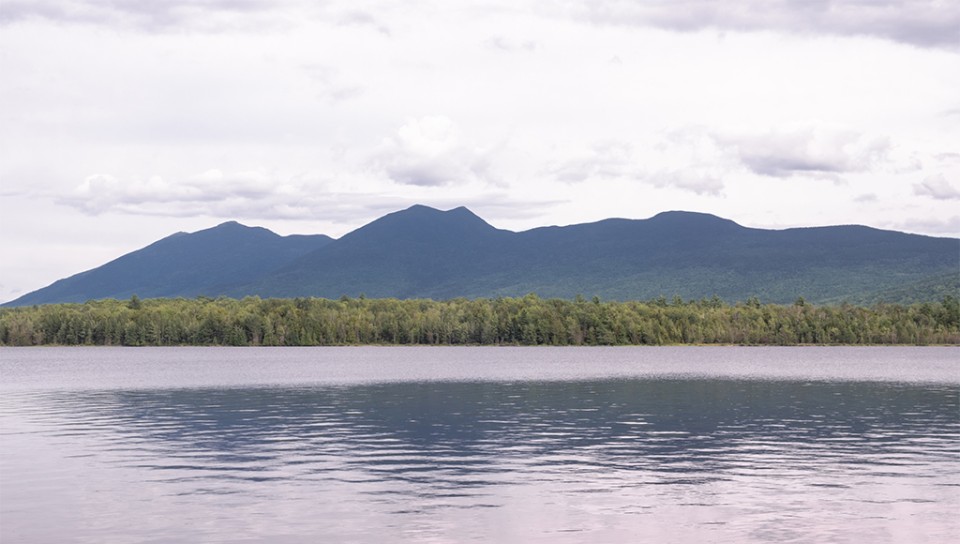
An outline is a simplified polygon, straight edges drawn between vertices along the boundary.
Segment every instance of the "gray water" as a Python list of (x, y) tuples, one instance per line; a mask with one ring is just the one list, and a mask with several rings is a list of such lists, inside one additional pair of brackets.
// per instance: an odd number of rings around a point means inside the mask
[(960, 533), (960, 351), (956, 348), (719, 348), (0, 348), (0, 542), (172, 542), (754, 542), (949, 542)]

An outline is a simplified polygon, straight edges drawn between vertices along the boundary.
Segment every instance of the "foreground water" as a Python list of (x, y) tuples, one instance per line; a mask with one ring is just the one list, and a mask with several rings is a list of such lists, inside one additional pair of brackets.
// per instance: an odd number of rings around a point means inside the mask
[(951, 348), (720, 348), (241, 348), (31, 348), (0, 351), (0, 542), (543, 542), (947, 542), (960, 533), (960, 350)]

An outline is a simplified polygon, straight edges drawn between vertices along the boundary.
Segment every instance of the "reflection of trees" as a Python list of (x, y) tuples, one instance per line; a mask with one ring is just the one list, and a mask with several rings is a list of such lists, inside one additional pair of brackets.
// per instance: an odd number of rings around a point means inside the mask
[(234, 463), (238, 470), (281, 465), (311, 471), (348, 467), (366, 472), (400, 476), (443, 472), (464, 475), (540, 465), (573, 466), (589, 470), (647, 470), (688, 476), (736, 467), (740, 457), (776, 450), (782, 462), (808, 455), (811, 450), (829, 447), (831, 453), (864, 456), (891, 450), (906, 442), (948, 436), (957, 431), (957, 387), (915, 386), (873, 383), (822, 383), (679, 379), (570, 382), (515, 382), (397, 383), (342, 387), (152, 390), (49, 394), (72, 430), (112, 436), (110, 442), (134, 448), (141, 457), (189, 459), (191, 463)]

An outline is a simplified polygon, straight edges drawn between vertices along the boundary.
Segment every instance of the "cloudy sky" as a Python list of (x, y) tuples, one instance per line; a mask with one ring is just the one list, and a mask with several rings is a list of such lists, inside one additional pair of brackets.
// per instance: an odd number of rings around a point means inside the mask
[(175, 232), (200, 230), (231, 219), (285, 233), (323, 233), (337, 237), (386, 213), (421, 203), (445, 209), (465, 204), (496, 227), (514, 230), (616, 217), (645, 218), (673, 208), (713, 213), (752, 227), (776, 228), (853, 223), (933, 235), (960, 236), (960, 3), (953, 0), (511, 0), (478, 2), (290, 0), (2, 0), (0, 9), (0, 302), (102, 263)]

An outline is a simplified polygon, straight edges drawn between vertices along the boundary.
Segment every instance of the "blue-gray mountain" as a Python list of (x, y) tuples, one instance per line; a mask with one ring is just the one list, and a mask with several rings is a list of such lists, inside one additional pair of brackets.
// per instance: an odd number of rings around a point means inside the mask
[(58, 281), (49, 286), (27, 294), (7, 304), (13, 306), (67, 302), (82, 302), (93, 299), (112, 298), (130, 298), (133, 294), (143, 298), (174, 297), (190, 297), (221, 294), (234, 286), (254, 281), (331, 242), (331, 238), (324, 235), (282, 237), (264, 228), (244, 226), (236, 222), (227, 222), (216, 227), (192, 233), (176, 233), (139, 250), (132, 252), (99, 267)]
[(83, 301), (98, 298), (199, 296), (324, 297), (356, 296), (410, 298), (433, 298), (517, 296), (533, 292), (545, 297), (599, 296), (606, 299), (697, 298), (718, 296), (730, 302), (755, 296), (766, 302), (790, 302), (801, 296), (812, 302), (913, 302), (955, 295), (960, 284), (960, 241), (854, 226), (842, 226), (777, 230), (751, 229), (712, 215), (686, 212), (666, 212), (645, 220), (610, 219), (593, 223), (513, 232), (494, 228), (464, 207), (442, 212), (422, 205), (387, 215), (336, 240), (323, 236), (279, 236), (267, 230), (228, 223), (192, 234), (177, 234), (92, 270), (67, 278), (8, 303), (14, 305)]

